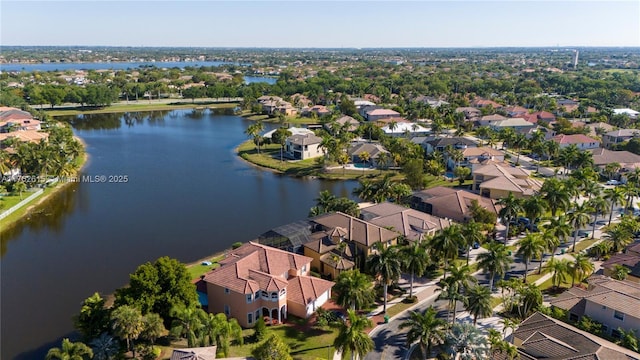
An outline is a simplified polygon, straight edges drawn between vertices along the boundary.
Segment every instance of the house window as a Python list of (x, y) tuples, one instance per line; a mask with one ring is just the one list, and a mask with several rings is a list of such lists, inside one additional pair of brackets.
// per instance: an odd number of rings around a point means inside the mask
[(230, 293), (230, 289), (226, 288), (224, 290), (225, 294), (229, 294)]
[(265, 299), (268, 299), (269, 297), (268, 293), (266, 291), (262, 291), (261, 293), (261, 297)]
[(260, 318), (261, 310), (256, 310), (255, 313), (255, 317), (256, 321)]
[(255, 295), (255, 300), (261, 299), (260, 298), (260, 292), (256, 292)]
[(302, 268), (301, 273), (304, 274), (307, 272), (307, 267), (305, 264)]
[(276, 292), (272, 292), (271, 295), (271, 300), (273, 301), (277, 301), (278, 299), (278, 293)]
[(624, 313), (618, 311), (614, 311), (614, 318), (620, 320), (624, 321)]
[(252, 294), (246, 294), (246, 302), (248, 303), (252, 303)]
[(249, 313), (247, 314), (248, 316), (248, 324), (252, 324), (253, 322), (253, 313)]
[(621, 338), (621, 334), (619, 330), (615, 329), (614, 328), (611, 332), (611, 336), (614, 338), (619, 339)]
[(224, 311), (225, 315), (230, 316), (230, 306), (228, 305), (224, 305)]
[(280, 296), (282, 296), (286, 295), (286, 289), (282, 289), (280, 292)]

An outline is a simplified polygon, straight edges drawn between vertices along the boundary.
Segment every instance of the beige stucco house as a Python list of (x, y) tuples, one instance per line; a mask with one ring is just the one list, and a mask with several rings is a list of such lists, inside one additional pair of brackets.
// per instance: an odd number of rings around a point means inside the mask
[(531, 177), (528, 171), (518, 167), (512, 167), (507, 164), (493, 163), (480, 166), (474, 169), (473, 174), (473, 190), (479, 192), (482, 196), (494, 199), (498, 199), (506, 197), (511, 193), (520, 198), (534, 195), (542, 187), (542, 182)]
[(297, 135), (293, 135), (287, 138), (285, 144), (285, 151), (288, 157), (295, 160), (304, 160), (319, 157), (324, 155), (323, 151), (320, 149), (320, 145), (323, 139), (313, 134), (299, 134)]

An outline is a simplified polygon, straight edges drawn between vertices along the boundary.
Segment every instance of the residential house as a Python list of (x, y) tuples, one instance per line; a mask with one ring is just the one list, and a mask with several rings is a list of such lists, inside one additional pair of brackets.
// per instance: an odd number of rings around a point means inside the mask
[[(315, 133), (311, 130), (307, 128), (290, 127), (286, 130), (290, 131), (292, 136), (295, 135), (314, 135)], [(271, 139), (272, 135), (277, 131), (277, 128), (262, 134), (263, 138), (266, 138)]]
[(216, 359), (216, 354), (217, 346), (208, 346), (210, 347), (186, 348), (177, 348), (173, 350), (170, 360), (212, 360)]
[(473, 107), (478, 108), (482, 108), (486, 107), (491, 106), (495, 109), (499, 109), (503, 107), (502, 105), (494, 101), (486, 99), (477, 99), (472, 101), (470, 105)]
[(522, 118), (508, 118), (508, 119), (500, 121), (493, 122), (488, 126), (494, 130), (499, 131), (505, 128), (511, 128), (517, 131), (525, 131), (530, 128), (534, 127), (535, 125), (529, 122)]
[(322, 105), (315, 105), (308, 109), (309, 113), (314, 113), (320, 118), (331, 114), (331, 112), (326, 106)]
[(14, 138), (22, 142), (27, 142), (38, 143), (42, 141), (47, 141), (50, 134), (46, 132), (42, 132), (34, 130), (25, 130), (23, 131), (14, 131), (6, 133), (0, 133), (0, 146), (6, 140)]
[(607, 164), (614, 163), (618, 163), (621, 167), (620, 172), (622, 173), (630, 171), (640, 166), (640, 155), (635, 154), (628, 151), (614, 151), (603, 148), (589, 149), (592, 154), (594, 165), (602, 171), (604, 170)]
[(613, 113), (616, 115), (626, 115), (631, 119), (637, 119), (640, 114), (640, 112), (636, 111), (632, 109), (626, 108), (621, 108), (617, 109), (613, 109)]
[(257, 240), (258, 243), (294, 253), (303, 254), (303, 245), (311, 241), (312, 227), (309, 221), (305, 219), (284, 225), (279, 226), (268, 231), (260, 235)]
[(404, 124), (408, 124), (412, 123), (408, 120), (402, 117), (391, 117), (387, 118), (382, 118), (375, 121), (375, 125), (381, 128), (387, 126), (392, 123), (399, 124), (403, 123)]
[(480, 117), (482, 112), (478, 109), (474, 107), (459, 107), (454, 110), (457, 112), (461, 112), (465, 115), (465, 119), (468, 120), (474, 120)]
[(560, 148), (564, 148), (571, 145), (575, 145), (581, 150), (594, 149), (599, 147), (601, 143), (597, 140), (582, 134), (578, 134), (566, 135), (562, 134), (556, 136), (552, 138), (552, 141), (558, 143)]
[(627, 268), (630, 272), (625, 280), (640, 284), (640, 240), (636, 240), (635, 242), (627, 246), (623, 253), (615, 254), (601, 264), (604, 271), (604, 275), (608, 276), (612, 276), (616, 265), (621, 265)]
[(370, 101), (357, 98), (353, 98), (355, 99), (352, 99), (356, 108), (356, 109), (360, 110), (362, 107), (369, 106), (375, 106), (376, 104)]
[(6, 107), (0, 107), (0, 133), (4, 133), (16, 131), (37, 131), (41, 130), (41, 122), (33, 118), (33, 116), (28, 112), (16, 108)]
[(633, 138), (640, 138), (640, 129), (620, 129), (618, 130), (612, 131), (605, 133), (602, 137), (603, 142), (603, 146), (607, 148), (611, 148), (612, 146), (629, 140)]
[(419, 102), (421, 102), (434, 108), (439, 107), (443, 105), (449, 105), (449, 103), (445, 101), (438, 99), (434, 97), (420, 95), (415, 98), (414, 97), (414, 101)]
[(389, 202), (382, 203), (362, 208), (359, 216), (364, 220), (385, 228), (394, 230), (400, 233), (409, 241), (420, 241), (426, 236), (432, 236), (443, 229), (451, 226), (452, 222), (450, 219), (445, 219)]
[(478, 124), (481, 126), (490, 126), (498, 122), (508, 119), (508, 118), (502, 115), (498, 114), (490, 114), (492, 115), (487, 115), (483, 116), (478, 120)]
[(422, 145), (425, 149), (426, 153), (429, 154), (435, 151), (443, 152), (449, 147), (453, 147), (454, 149), (463, 150), (469, 148), (473, 148), (477, 147), (476, 142), (467, 138), (463, 137), (427, 137), (422, 143)]
[(249, 241), (239, 248), (230, 251), (217, 268), (205, 274), (203, 280), (206, 284), (208, 304), (208, 311), (212, 313), (222, 313), (237, 320), (242, 327), (253, 327), (258, 318), (266, 317), (270, 323), (281, 323), (290, 313), (301, 318), (307, 318), (331, 297), (332, 282), (309, 276), (312, 258), (291, 253)]
[(521, 116), (519, 117), (521, 117), (527, 121), (534, 124), (538, 124), (538, 122), (543, 122), (547, 124), (549, 124), (555, 121), (556, 119), (555, 115), (549, 112), (543, 111), (539, 111), (529, 114), (525, 114)]
[(382, 131), (387, 135), (394, 137), (411, 136), (416, 136), (425, 135), (430, 133), (430, 129), (422, 126), (416, 123), (397, 122), (392, 130), (391, 124), (382, 127)]
[(304, 255), (313, 259), (312, 266), (317, 269), (321, 274), (335, 278), (341, 271), (350, 269), (354, 267), (362, 267), (367, 257), (376, 252), (376, 246), (380, 244), (385, 247), (396, 245), (399, 233), (346, 214), (338, 212), (319, 215), (310, 219), (314, 230), (312, 241), (304, 245)]
[(609, 132), (614, 130), (614, 126), (611, 125), (606, 123), (600, 122), (596, 123), (588, 123), (583, 125), (588, 128), (589, 132), (588, 131), (587, 136), (596, 136), (600, 134), (598, 133), (604, 133)]
[(618, 328), (625, 330), (640, 329), (640, 284), (628, 281), (619, 281), (603, 275), (593, 275), (588, 278), (588, 288), (575, 286), (554, 298), (550, 298), (551, 305), (568, 311), (570, 321), (578, 321), (582, 316), (586, 316), (602, 324), (604, 333), (618, 339), (620, 335)]
[(413, 194), (410, 203), (411, 208), (442, 218), (449, 219), (462, 223), (468, 222), (472, 217), (471, 209), (473, 201), (477, 201), (480, 206), (497, 215), (499, 209), (496, 205), (494, 200), (480, 196), (467, 190), (459, 190), (447, 187), (438, 186), (430, 189), (418, 191)]
[(331, 127), (333, 126), (337, 126), (338, 129), (343, 129), (349, 132), (353, 132), (357, 130), (360, 125), (359, 121), (350, 116), (345, 115), (335, 120), (335, 125), (330, 122), (324, 124), (325, 129), (331, 131), (335, 130)]
[(463, 156), (462, 161), (456, 162), (453, 158), (446, 156), (447, 165), (448, 169), (453, 169), (458, 166), (460, 166), (472, 168), (472, 163), (482, 163), (488, 160), (491, 160), (499, 162), (504, 162), (504, 153), (498, 150), (494, 149), (490, 147), (468, 147), (461, 150)]
[(506, 197), (511, 193), (520, 198), (532, 196), (541, 189), (542, 184), (539, 180), (531, 178), (529, 172), (519, 167), (512, 167), (507, 164), (501, 164), (494, 163), (480, 166), (473, 170), (473, 190), (479, 192), (482, 196), (494, 199), (500, 199)]
[[(566, 360), (589, 359), (596, 360), (600, 359), (613, 360), (640, 360), (639, 354), (563, 322), (540, 313), (536, 312), (519, 324), (517, 329), (510, 335), (512, 343), (517, 347), (521, 360)], [(493, 360), (507, 360), (506, 353), (497, 353)]]
[(378, 143), (353, 143), (350, 147), (347, 152), (350, 158), (353, 163), (363, 163), (360, 155), (365, 152), (369, 155), (369, 159), (366, 163), (370, 166), (376, 167), (380, 166), (381, 167), (389, 166), (391, 161), (390, 156), (389, 158), (390, 153), (384, 148), (384, 146)]
[(303, 135), (292, 135), (286, 139), (285, 147), (285, 151), (288, 157), (295, 160), (304, 160), (323, 156), (324, 154), (320, 147), (322, 140), (323, 139), (313, 134), (307, 134)]
[(381, 119), (399, 117), (400, 113), (390, 109), (378, 108), (373, 109), (365, 110), (363, 116), (367, 121), (374, 122)]
[(509, 117), (522, 117), (522, 115), (524, 115), (528, 114), (528, 109), (525, 108), (521, 106), (509, 106), (504, 109)]
[(285, 101), (281, 98), (276, 96), (268, 97), (263, 96), (258, 99), (258, 101), (262, 107), (262, 111), (269, 115), (273, 115), (279, 113), (287, 115), (295, 115), (297, 111), (290, 103)]

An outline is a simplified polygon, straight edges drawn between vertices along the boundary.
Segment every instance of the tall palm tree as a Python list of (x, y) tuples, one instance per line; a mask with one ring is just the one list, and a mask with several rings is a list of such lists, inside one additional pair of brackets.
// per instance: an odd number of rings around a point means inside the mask
[(610, 225), (612, 220), (613, 213), (615, 206), (623, 204), (624, 200), (624, 195), (621, 189), (614, 187), (616, 188), (604, 189), (604, 196), (605, 200), (609, 201), (610, 206), (609, 207), (610, 212), (609, 216), (608, 225)]
[(633, 207), (633, 201), (636, 196), (638, 196), (638, 189), (635, 185), (630, 182), (628, 182), (628, 183), (621, 186), (619, 188), (626, 198), (625, 209), (627, 214)]
[(506, 227), (505, 244), (509, 241), (509, 227), (511, 222), (523, 211), (522, 204), (522, 200), (514, 196), (511, 191), (508, 196), (500, 199), (495, 203), (502, 206), (498, 214), (503, 221)]
[(471, 247), (475, 244), (481, 244), (484, 239), (483, 228), (483, 224), (472, 220), (462, 226), (461, 231), (463, 240), (467, 255), (466, 260), (467, 265), (469, 265), (470, 253)]
[(576, 204), (572, 211), (568, 213), (568, 219), (574, 227), (573, 246), (572, 252), (575, 252), (575, 247), (579, 230), (581, 227), (586, 226), (589, 222), (589, 214), (591, 210), (586, 201), (581, 204)]
[(133, 346), (133, 341), (138, 338), (144, 329), (143, 317), (139, 309), (135, 307), (127, 305), (122, 305), (117, 308), (111, 313), (112, 327), (115, 335), (121, 339), (125, 340), (127, 345), (127, 351), (133, 349), (133, 356), (135, 359), (135, 349)]
[(463, 301), (464, 297), (460, 291), (461, 284), (450, 277), (449, 278), (443, 279), (439, 282), (439, 287), (436, 291), (441, 292), (437, 299), (443, 300), (447, 300), (448, 304), (447, 321), (449, 320), (449, 316), (453, 313), (452, 324), (455, 323), (457, 311), (457, 301)]
[(477, 323), (477, 319), (480, 317), (488, 317), (492, 315), (493, 311), (491, 304), (491, 293), (490, 289), (481, 285), (475, 285), (468, 289), (465, 295), (466, 295), (464, 302), (465, 304), (465, 308), (473, 317), (473, 321), (474, 327)]
[(418, 242), (410, 243), (401, 248), (400, 252), (402, 259), (403, 270), (408, 272), (411, 274), (410, 283), (410, 290), (409, 297), (413, 298), (413, 288), (415, 275), (422, 276), (430, 262), (430, 257), (427, 251), (426, 243)]
[(241, 346), (243, 343), (242, 329), (235, 318), (227, 319), (226, 315), (222, 313), (216, 314), (200, 312), (201, 320), (203, 327), (202, 331), (204, 336), (201, 340), (202, 344), (207, 337), (212, 346), (214, 343), (226, 358), (229, 354), (230, 340), (234, 338)]
[(540, 234), (536, 233), (528, 233), (525, 237), (518, 242), (518, 249), (516, 255), (520, 256), (523, 260), (525, 265), (524, 282), (526, 283), (528, 271), (528, 267), (529, 263), (533, 258), (538, 257), (542, 257), (546, 247), (546, 243)]
[(597, 219), (599, 215), (608, 211), (609, 211), (609, 204), (603, 197), (599, 196), (595, 196), (590, 199), (588, 203), (588, 207), (593, 211), (593, 224), (591, 238), (594, 238)]
[(560, 243), (564, 244), (571, 234), (573, 232), (571, 223), (567, 216), (563, 214), (556, 218), (552, 218), (549, 223), (545, 228), (556, 238), (552, 239), (548, 237), (544, 237), (547, 241), (547, 245), (553, 245), (546, 248), (551, 251), (552, 259), (555, 255), (555, 253)]
[(479, 268), (486, 272), (488, 272), (490, 276), (489, 281), (489, 288), (492, 292), (493, 290), (494, 279), (497, 274), (501, 278), (505, 275), (511, 262), (511, 258), (509, 257), (507, 248), (504, 244), (497, 242), (491, 242), (488, 246), (487, 252), (479, 254), (477, 259)]
[(445, 343), (447, 353), (455, 359), (466, 360), (476, 360), (487, 359), (489, 355), (489, 349), (486, 338), (481, 332), (481, 331), (471, 324), (467, 323), (460, 324), (455, 324), (447, 335)]
[(561, 283), (566, 281), (566, 277), (570, 271), (570, 261), (566, 259), (559, 258), (555, 258), (549, 260), (546, 265), (547, 271), (552, 273), (552, 283), (555, 288), (559, 287)]
[(203, 317), (203, 310), (192, 307), (186, 307), (183, 306), (179, 307), (175, 307), (171, 309), (170, 314), (174, 319), (171, 328), (172, 335), (186, 338), (189, 347), (197, 346), (198, 342), (201, 338), (204, 325), (202, 322)]
[(333, 289), (337, 294), (336, 303), (345, 308), (349, 307), (353, 310), (359, 310), (368, 306), (373, 303), (375, 299), (372, 280), (365, 274), (362, 273), (357, 269), (340, 272), (335, 281), (335, 285)]
[(166, 330), (164, 325), (163, 320), (158, 314), (154, 313), (149, 313), (143, 316), (143, 331), (140, 337), (145, 340), (149, 341), (152, 345), (155, 344), (156, 339), (160, 337)]
[(553, 217), (555, 217), (558, 210), (563, 210), (568, 208), (570, 203), (570, 196), (569, 192), (564, 183), (557, 179), (552, 178), (546, 180), (541, 188), (540, 193), (545, 201), (546, 200), (549, 207), (551, 211)]
[(446, 321), (437, 318), (437, 311), (431, 306), (422, 313), (411, 310), (409, 319), (400, 324), (399, 328), (404, 329), (408, 328), (407, 339), (407, 347), (417, 341), (425, 360), (431, 357), (433, 347), (443, 343), (445, 337)]
[(393, 247), (381, 248), (379, 245), (377, 252), (368, 258), (368, 267), (370, 271), (383, 286), (383, 312), (386, 314), (388, 289), (388, 285), (395, 281), (400, 277), (402, 266), (402, 264), (398, 255), (397, 248)]
[(542, 216), (548, 208), (548, 204), (542, 197), (538, 196), (531, 196), (523, 201), (522, 208), (526, 217), (529, 218), (532, 224), (535, 224), (536, 219)]
[(633, 235), (627, 229), (622, 226), (618, 225), (606, 229), (602, 239), (608, 240), (611, 244), (611, 251), (617, 253), (621, 251), (629, 244), (633, 241)]
[(572, 287), (574, 286), (576, 278), (578, 279), (578, 282), (581, 282), (593, 272), (594, 268), (593, 264), (589, 258), (589, 257), (583, 254), (574, 255), (575, 259), (573, 263), (570, 264), (570, 269), (572, 277)]
[(433, 237), (429, 245), (437, 254), (443, 258), (444, 262), (444, 273), (443, 277), (446, 278), (449, 260), (454, 259), (457, 255), (459, 249), (464, 243), (464, 239), (462, 233), (461, 226), (457, 224), (452, 224), (452, 225), (444, 229), (439, 233)]
[(61, 348), (53, 348), (48, 351), (46, 357), (47, 360), (52, 360), (56, 359), (61, 360), (84, 360), (93, 358), (93, 351), (88, 346), (83, 343), (79, 342), (71, 342), (68, 338), (64, 338), (61, 345)]
[(373, 341), (364, 330), (373, 326), (373, 324), (371, 320), (363, 316), (359, 316), (354, 310), (347, 309), (347, 320), (341, 323), (338, 334), (334, 341), (334, 347), (342, 353), (342, 359), (345, 359), (348, 350), (351, 354), (351, 360), (355, 359), (356, 355), (360, 358), (364, 358), (365, 355), (373, 349), (374, 345)]
[(91, 341), (90, 345), (94, 354), (93, 359), (96, 360), (110, 360), (115, 358), (118, 353), (120, 349), (119, 342), (113, 337), (107, 333), (102, 333), (96, 338)]

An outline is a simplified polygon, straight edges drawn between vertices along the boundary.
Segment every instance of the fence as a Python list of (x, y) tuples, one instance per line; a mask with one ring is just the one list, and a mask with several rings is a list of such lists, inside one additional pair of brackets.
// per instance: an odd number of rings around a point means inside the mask
[(3, 219), (11, 214), (37, 197), (41, 195), (44, 191), (43, 189), (38, 189), (38, 190), (26, 198), (2, 213), (0, 213), (0, 220)]

